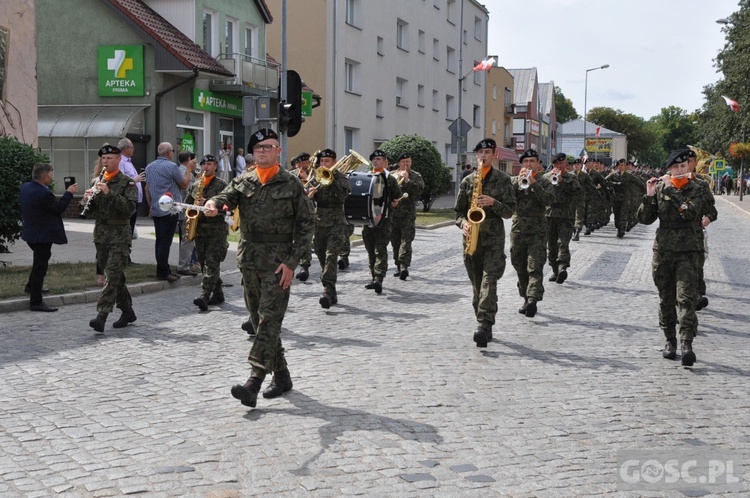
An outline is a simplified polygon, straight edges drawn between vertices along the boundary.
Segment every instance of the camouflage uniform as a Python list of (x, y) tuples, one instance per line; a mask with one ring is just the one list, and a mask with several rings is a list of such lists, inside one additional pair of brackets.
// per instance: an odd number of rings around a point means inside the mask
[[(599, 228), (607, 224), (611, 215), (611, 211), (610, 194), (606, 184), (604, 176), (598, 171), (590, 171), (590, 177), (595, 188), (596, 195), (591, 195), (589, 202), (589, 215), (587, 220), (587, 228)], [(592, 225), (588, 225), (589, 221)]]
[(408, 193), (408, 197), (401, 200), (392, 213), (392, 228), (390, 238), (393, 249), (394, 262), (397, 268), (405, 269), (411, 266), (412, 254), (412, 245), (416, 232), (415, 226), (416, 222), (416, 204), (425, 187), (422, 175), (412, 169), (409, 173), (409, 180), (400, 185), (403, 193)]
[(344, 245), (347, 224), (344, 212), (344, 203), (351, 191), (351, 187), (347, 178), (340, 171), (333, 171), (333, 182), (328, 186), (320, 186), (313, 198), (316, 205), (316, 221), (314, 239), (315, 252), (318, 257), (322, 270), (321, 281), (326, 292), (332, 297), (336, 295), (337, 267), (338, 257)]
[(640, 201), (646, 192), (646, 186), (645, 182), (638, 174), (633, 171), (626, 171), (625, 175), (629, 176), (628, 193), (628, 230), (635, 226), (638, 223), (637, 218), (637, 212), (640, 202)]
[(698, 182), (690, 181), (685, 187), (679, 190), (669, 183), (658, 183), (654, 197), (644, 196), (638, 211), (638, 222), (648, 225), (659, 219), (659, 226), (653, 247), (652, 276), (659, 293), (660, 302), (659, 317), (660, 327), (668, 340), (676, 338), (676, 325), (680, 324), (680, 335), (683, 341), (692, 341), (697, 331), (697, 319), (695, 311), (695, 305), (697, 298), (698, 275), (703, 257), (704, 245), (704, 237), (701, 222), (704, 215), (716, 220), (717, 214), (712, 198), (708, 198), (704, 189)]
[(594, 225), (594, 211), (593, 207), (595, 198), (598, 194), (596, 187), (590, 175), (586, 171), (580, 170), (575, 174), (583, 190), (583, 194), (579, 203), (576, 207), (574, 225), (574, 229), (581, 230), (584, 226), (588, 227)]
[[(312, 244), (309, 251), (303, 255), (300, 259), (299, 266), (304, 268), (308, 268), (311, 266), (312, 252)], [(288, 172), (292, 175), (299, 178), (303, 185), (305, 184), (307, 180), (303, 181), (300, 177), (300, 169), (296, 168)], [(305, 196), (310, 202), (311, 209), (314, 209), (314, 204), (312, 200), (307, 196)], [(308, 174), (312, 173), (308, 169)]]
[(239, 206), (241, 217), (241, 235), (238, 247), (237, 261), (243, 277), (245, 297), (252, 325), (257, 335), (247, 360), (252, 366), (251, 378), (264, 379), (267, 372), (278, 372), (287, 368), (280, 336), (281, 326), (288, 304), (290, 291), (279, 286), (280, 274), (274, 273), (281, 262), (294, 271), (303, 255), (309, 252), (314, 228), (314, 214), (300, 181), (281, 167), (277, 174), (265, 184), (261, 184), (256, 171), (250, 172), (232, 180), (222, 193), (212, 197), (218, 207), (225, 204), (231, 209)]
[[(706, 212), (702, 213), (712, 222), (716, 221), (716, 217), (715, 200), (710, 185), (710, 177), (700, 174), (696, 174), (695, 178), (695, 182), (699, 183), (703, 189), (704, 195), (707, 201), (707, 207)], [(705, 260), (707, 255), (705, 251), (702, 251), (701, 256), (701, 260), (699, 265), (698, 286), (698, 297), (705, 296), (707, 292), (706, 284), (704, 276), (704, 270)]]
[(123, 311), (132, 309), (132, 300), (126, 285), (126, 278), (124, 272), (130, 253), (132, 238), (130, 218), (137, 204), (138, 191), (132, 178), (119, 172), (106, 183), (110, 190), (106, 196), (102, 191), (93, 197), (89, 204), (89, 212), (95, 219), (93, 238), (95, 244), (98, 267), (103, 269), (106, 278), (106, 282), (97, 303), (97, 312), (107, 314), (111, 313), (115, 305)]
[[(507, 259), (504, 252), (505, 240), (504, 219), (511, 218), (516, 208), (516, 201), (510, 176), (492, 167), (482, 182), (482, 193), (495, 199), (494, 205), (483, 207), (485, 219), (479, 226), (479, 238), (476, 252), (472, 255), (464, 254), (464, 264), (471, 282), (473, 291), (472, 303), (479, 326), (490, 329), (495, 322), (495, 316), (498, 308), (497, 283), (504, 273)], [(466, 221), (471, 204), (475, 175), (481, 174), (481, 169), (468, 175), (462, 180), (454, 208), (456, 212), (456, 224), (460, 229)], [(465, 250), (466, 241), (464, 236), (463, 246)]]
[(628, 218), (629, 203), (629, 199), (627, 195), (629, 182), (629, 176), (619, 171), (614, 171), (605, 178), (607, 186), (612, 193), (611, 198), (615, 221), (615, 226), (618, 231), (618, 236), (626, 231)]
[(546, 239), (547, 223), (545, 215), (546, 206), (550, 203), (553, 196), (553, 187), (543, 175), (539, 174), (535, 178), (535, 183), (526, 189), (520, 189), (518, 176), (512, 181), (516, 200), (516, 208), (513, 216), (511, 228), (511, 246), (510, 250), (511, 262), (517, 273), (519, 295), (525, 299), (533, 298), (537, 301), (542, 301), (544, 292), (543, 279), (543, 268), (545, 263), (547, 243)]
[[(575, 174), (571, 172), (567, 172), (560, 176), (558, 185), (552, 187), (552, 199), (546, 210), (547, 226), (548, 261), (555, 275), (569, 267), (571, 258), (569, 249), (569, 245), (573, 232), (576, 206), (583, 194), (583, 190)], [(544, 176), (548, 181), (552, 173), (548, 173)]]
[[(227, 240), (228, 232), (228, 226), (223, 216), (206, 217), (203, 213), (199, 213), (197, 221), (196, 235), (194, 241), (203, 276), (202, 285), (202, 294), (208, 298), (213, 292), (215, 297), (224, 296), (221, 287), (222, 281), (220, 277), (220, 265), (225, 259), (229, 245)], [(203, 188), (202, 197), (208, 200), (226, 189), (227, 183), (215, 175), (208, 184)], [(202, 181), (199, 179), (189, 188), (185, 202), (193, 205)]]
[(389, 173), (382, 173), (386, 175), (386, 207), (383, 214), (383, 219), (378, 227), (363, 226), (362, 231), (362, 238), (369, 257), (369, 266), (373, 279), (382, 282), (387, 272), (388, 244), (390, 241), (392, 210), (390, 204), (392, 200), (399, 198), (402, 194), (396, 178)]

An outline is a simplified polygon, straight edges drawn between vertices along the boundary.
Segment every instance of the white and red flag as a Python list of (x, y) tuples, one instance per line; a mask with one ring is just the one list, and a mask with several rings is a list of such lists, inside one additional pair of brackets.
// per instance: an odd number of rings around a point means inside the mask
[(722, 96), (726, 103), (734, 112), (738, 112), (740, 110), (740, 106), (738, 102), (729, 98), (725, 96)]
[(600, 135), (602, 127), (600, 124), (598, 127), (597, 125), (595, 132), (595, 136), (598, 138)]
[(496, 60), (494, 57), (490, 57), (478, 63), (473, 69), (475, 71), (486, 71), (490, 69), (496, 62)]

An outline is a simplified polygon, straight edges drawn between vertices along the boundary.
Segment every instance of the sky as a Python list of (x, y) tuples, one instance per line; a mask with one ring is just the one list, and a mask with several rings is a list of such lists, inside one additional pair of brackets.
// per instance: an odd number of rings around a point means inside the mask
[[(725, 35), (716, 20), (727, 17), (739, 8), (737, 0), (478, 0), (489, 9), (488, 55), (498, 55), (498, 65), (511, 69), (537, 67), (539, 82), (553, 81), (573, 103), (577, 112), (583, 116), (585, 101), (588, 111), (594, 107), (609, 107), (647, 119), (659, 114), (662, 108), (672, 105), (693, 112), (703, 105), (703, 87), (720, 79), (712, 60), (724, 47)], [(588, 72), (588, 92), (585, 100), (586, 70), (608, 64), (609, 68)]]

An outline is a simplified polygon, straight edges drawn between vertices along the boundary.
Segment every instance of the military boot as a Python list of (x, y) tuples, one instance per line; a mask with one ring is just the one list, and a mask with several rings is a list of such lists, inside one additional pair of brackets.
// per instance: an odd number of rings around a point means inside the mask
[(349, 261), (348, 256), (341, 256), (338, 261), (338, 269), (343, 270), (349, 267)]
[(234, 385), (231, 389), (231, 393), (233, 397), (241, 401), (244, 406), (255, 407), (257, 404), (257, 398), (263, 381), (264, 380), (252, 377), (243, 385)]
[(681, 342), (681, 351), (682, 355), (681, 364), (685, 366), (692, 366), (696, 360), (696, 356), (692, 348), (692, 341), (685, 340)]
[(556, 281), (559, 285), (560, 284), (564, 283), (568, 276), (567, 270), (564, 268), (557, 274)]
[(211, 295), (210, 299), (208, 300), (208, 304), (211, 305), (217, 305), (222, 303), (225, 302), (225, 298), (223, 292), (219, 291), (220, 292), (214, 291)]
[(242, 330), (246, 331), (249, 336), (255, 336), (256, 332), (250, 319), (247, 319), (241, 326)]
[(399, 277), (400, 279), (405, 281), (409, 275), (409, 272), (407, 267), (404, 267), (400, 272)]
[(707, 297), (702, 295), (696, 303), (696, 311), (699, 311), (703, 309), (708, 306), (709, 302)]
[(479, 326), (475, 332), (473, 337), (474, 343), (475, 341), (477, 347), (487, 347), (488, 342), (490, 334), (489, 330), (485, 327)]
[(206, 293), (202, 293), (202, 294), (194, 299), (193, 304), (197, 306), (198, 306), (201, 311), (206, 311), (208, 308), (208, 296)]
[(521, 308), (518, 309), (518, 312), (525, 315), (526, 313), (527, 308), (528, 304), (528, 300), (526, 298)]
[(379, 294), (382, 292), (382, 278), (378, 277), (373, 277), (373, 278), (372, 282), (371, 282), (365, 286), (366, 289), (375, 290), (376, 293)]
[(534, 317), (537, 311), (537, 302), (535, 298), (528, 298), (527, 303), (525, 315), (528, 317)]
[(303, 282), (307, 280), (309, 276), (309, 265), (303, 265), (300, 270), (296, 276), (297, 279)]
[(676, 338), (673, 337), (668, 339), (666, 344), (662, 353), (663, 358), (673, 360), (676, 358), (676, 354), (677, 342)]
[(263, 397), (269, 399), (275, 398), (281, 396), (282, 394), (291, 390), (293, 386), (289, 370), (286, 368), (282, 370), (274, 373), (272, 381), (268, 387), (262, 393)]
[(319, 298), (319, 303), (323, 309), (329, 309), (332, 303), (331, 295), (327, 289), (321, 294), (320, 300)]
[(592, 230), (591, 226), (586, 225), (586, 231), (585, 229), (584, 235), (588, 236), (591, 235), (593, 230)]
[(580, 228), (576, 228), (573, 235), (571, 240), (574, 241), (578, 241), (580, 240), (580, 236), (581, 230)]
[(338, 301), (337, 298), (337, 293), (335, 289), (333, 289), (331, 295), (331, 305), (336, 305)]
[(122, 308), (122, 314), (118, 320), (113, 323), (113, 328), (123, 328), (134, 322), (138, 319), (137, 318), (132, 308), (133, 307)]
[(107, 319), (108, 313), (99, 312), (96, 318), (91, 320), (88, 324), (98, 333), (104, 333), (105, 324)]
[(399, 265), (398, 264), (396, 270), (393, 275), (395, 277), (400, 277), (401, 273), (401, 266)]
[(625, 231), (621, 229), (618, 229), (617, 234), (617, 238), (623, 238), (625, 234)]

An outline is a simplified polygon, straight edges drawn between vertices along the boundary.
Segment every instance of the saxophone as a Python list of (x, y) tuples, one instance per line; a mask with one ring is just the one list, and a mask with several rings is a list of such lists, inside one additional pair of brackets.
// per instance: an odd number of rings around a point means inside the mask
[(467, 214), (467, 218), (469, 224), (468, 234), (466, 238), (465, 253), (468, 255), (473, 255), (477, 249), (480, 229), (480, 225), (484, 220), (486, 215), (484, 210), (478, 206), (478, 197), (482, 195), (482, 169), (481, 166), (474, 174), (471, 203)]
[[(186, 227), (186, 233), (185, 237), (187, 241), (193, 241), (196, 235), (199, 213), (200, 215), (200, 210), (192, 208), (188, 208), (185, 212), (187, 218)], [(197, 205), (198, 201), (203, 196), (205, 171), (198, 180), (200, 182), (194, 194), (194, 201), (193, 205)]]

